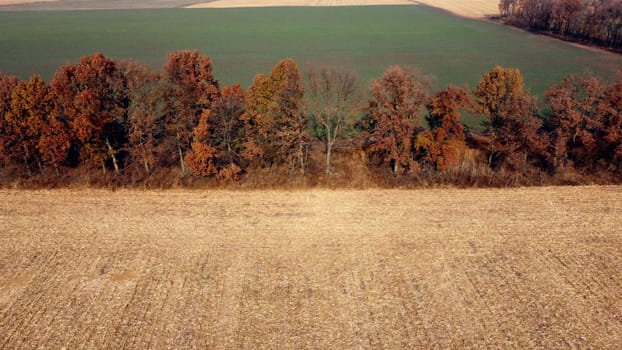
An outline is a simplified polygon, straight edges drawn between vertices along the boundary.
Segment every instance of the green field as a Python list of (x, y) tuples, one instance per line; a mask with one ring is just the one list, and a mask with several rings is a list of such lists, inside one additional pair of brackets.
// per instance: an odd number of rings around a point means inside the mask
[(34, 73), (39, 73), (49, 80), (57, 67), (68, 61), (76, 62), (81, 56), (98, 51), (117, 59), (132, 58), (155, 67), (163, 65), (167, 52), (178, 49), (198, 49), (214, 59), (216, 77), (224, 84), (239, 82), (246, 88), (256, 73), (268, 71), (280, 58), (293, 57), (303, 66), (310, 64), (347, 66), (355, 69), (365, 81), (380, 75), (383, 69), (394, 64), (414, 66), (436, 77), (435, 88), (440, 88), (449, 83), (474, 86), (482, 74), (496, 64), (520, 67), (532, 92), (540, 94), (546, 87), (571, 73), (580, 73), (588, 70), (604, 77), (612, 76), (622, 63), (620, 56), (577, 48), (552, 39), (533, 35), (492, 23), (455, 17), (442, 11), (422, 6), (373, 6), (367, 7), (207, 9), (122, 10), (55, 12), (0, 12), (0, 70), (25, 78)]

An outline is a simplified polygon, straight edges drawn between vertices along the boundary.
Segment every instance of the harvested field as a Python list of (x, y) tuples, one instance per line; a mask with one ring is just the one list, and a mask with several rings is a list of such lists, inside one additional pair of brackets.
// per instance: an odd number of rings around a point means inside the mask
[(411, 5), (414, 3), (409, 0), (268, 0), (217, 0), (208, 2), (195, 4), (188, 6), (188, 8), (233, 8), (256, 7), (271, 7), (292, 6), (296, 7), (303, 6), (321, 7), (332, 6), (359, 6), (382, 5)]
[(82, 10), (120, 9), (147, 9), (170, 8), (175, 8), (187, 6), (195, 3), (191, 0), (99, 0), (0, 0), (0, 11), (40, 11), (61, 10), (65, 11)]
[(499, 0), (471, 0), (467, 1), (445, 0), (416, 0), (415, 3), (423, 4), (434, 7), (440, 8), (461, 16), (475, 18), (481, 18), (492, 15), (499, 15), (499, 10), (498, 8)]
[(227, 8), (250, 7), (267, 7), (290, 6), (357, 6), (380, 5), (393, 5), (422, 4), (443, 9), (461, 16), (475, 18), (482, 18), (491, 15), (498, 15), (498, 0), (478, 0), (466, 1), (444, 0), (215, 0), (213, 1), (199, 3), (188, 6), (188, 8)]
[(422, 4), (443, 9), (465, 17), (479, 18), (498, 13), (498, 0), (478, 0), (466, 1), (444, 0), (218, 0), (206, 2), (200, 2), (189, 0), (116, 0), (112, 1), (90, 0), (0, 0), (0, 10), (20, 11), (25, 10), (82, 10), (105, 9), (135, 9), (184, 7), (193, 8), (220, 8), (253, 7), (298, 6), (354, 6), (412, 4)]
[(59, 1), (57, 0), (0, 0), (0, 6), (4, 5), (8, 5), (25, 4), (39, 2), (48, 2)]
[(568, 187), (493, 190), (341, 191), (322, 190), (290, 192), (167, 191), (163, 192), (67, 190), (55, 191), (0, 191), (0, 349), (46, 348), (232, 348), (426, 348), (549, 349), (580, 348), (619, 349), (622, 342), (622, 187)]

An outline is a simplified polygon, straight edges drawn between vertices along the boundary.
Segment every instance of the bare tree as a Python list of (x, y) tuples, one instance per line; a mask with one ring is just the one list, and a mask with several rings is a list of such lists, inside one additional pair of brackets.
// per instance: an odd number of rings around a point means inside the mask
[(332, 174), (332, 155), (335, 143), (360, 108), (361, 97), (360, 99), (358, 79), (355, 73), (346, 70), (334, 69), (325, 67), (318, 70), (312, 67), (307, 72), (307, 80), (308, 88), (306, 94), (306, 103), (307, 113), (313, 115), (321, 131), (318, 135), (326, 145), (326, 174)]

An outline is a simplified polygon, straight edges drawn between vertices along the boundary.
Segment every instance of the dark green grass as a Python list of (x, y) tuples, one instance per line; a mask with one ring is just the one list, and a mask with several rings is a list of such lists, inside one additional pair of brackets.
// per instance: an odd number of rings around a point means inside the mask
[(397, 64), (417, 67), (436, 78), (433, 88), (441, 88), (450, 83), (474, 86), (481, 75), (496, 64), (521, 68), (528, 85), (534, 93), (541, 94), (545, 88), (571, 73), (593, 72), (604, 77), (612, 76), (622, 62), (619, 56), (580, 49), (549, 38), (536, 36), (492, 23), (459, 18), (438, 10), (421, 6), (375, 6), (371, 7), (210, 9), (120, 10), (60, 12), (0, 12), (0, 70), (25, 78), (36, 72), (50, 80), (55, 69), (67, 61), (76, 62), (81, 56), (100, 51), (116, 59), (131, 58), (158, 68), (163, 64), (167, 52), (178, 49), (198, 49), (213, 58), (216, 76), (224, 85), (239, 81), (246, 88), (256, 73), (268, 71), (280, 58), (293, 57), (302, 67), (308, 64), (345, 66), (356, 70), (364, 81), (380, 75), (384, 68)]

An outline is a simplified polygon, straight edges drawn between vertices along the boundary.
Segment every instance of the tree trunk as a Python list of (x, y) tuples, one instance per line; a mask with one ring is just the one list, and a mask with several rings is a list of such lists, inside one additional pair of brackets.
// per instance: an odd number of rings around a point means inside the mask
[(182, 176), (186, 174), (186, 167), (183, 158), (183, 153), (180, 145), (178, 143), (178, 149), (179, 157), (180, 161), (181, 173)]
[(231, 144), (231, 121), (229, 121), (225, 123), (225, 137), (224, 135), (226, 145), (227, 147), (227, 155), (231, 163), (235, 163), (234, 162), (232, 155), (233, 152)]
[(488, 160), (488, 166), (491, 167), (492, 167), (493, 155), (495, 151), (494, 148), (495, 133), (492, 133), (490, 141), (489, 153)]
[(144, 167), (147, 175), (151, 174), (150, 173), (150, 169), (146, 158), (144, 157), (143, 156)]
[(331, 132), (331, 128), (328, 122), (324, 124), (326, 135), (326, 174), (328, 175), (332, 174), (332, 165), (331, 167), (332, 159), (332, 152), (339, 128), (339, 124), (337, 124)]
[(332, 150), (332, 146), (328, 145), (327, 144), (326, 157), (326, 174), (329, 175), (332, 173), (331, 168), (331, 162)]
[[(55, 172), (57, 176), (60, 176), (60, 172), (57, 164), (55, 163), (57, 162), (52, 162), (52, 164), (54, 168)], [(50, 159), (54, 159), (53, 154), (52, 152), (49, 153)]]
[(109, 154), (113, 162), (113, 164), (115, 171), (116, 174), (119, 174), (119, 168), (115, 152), (111, 146), (111, 145), (109, 141), (107, 137), (105, 140), (105, 141), (109, 151)]
[(299, 145), (300, 163), (301, 171), (301, 175), (305, 176), (305, 166), (306, 168), (304, 153), (305, 155), (305, 147), (303, 143), (301, 141)]
[(150, 168), (147, 159), (145, 155), (146, 153), (146, 149), (143, 143), (141, 143), (141, 147), (143, 151), (143, 159), (144, 165), (147, 175), (151, 174), (150, 173)]
[(25, 166), (28, 174), (28, 176), (32, 176), (32, 173), (28, 164), (28, 152), (27, 148), (25, 144), (23, 144), (24, 153), (23, 157)]

